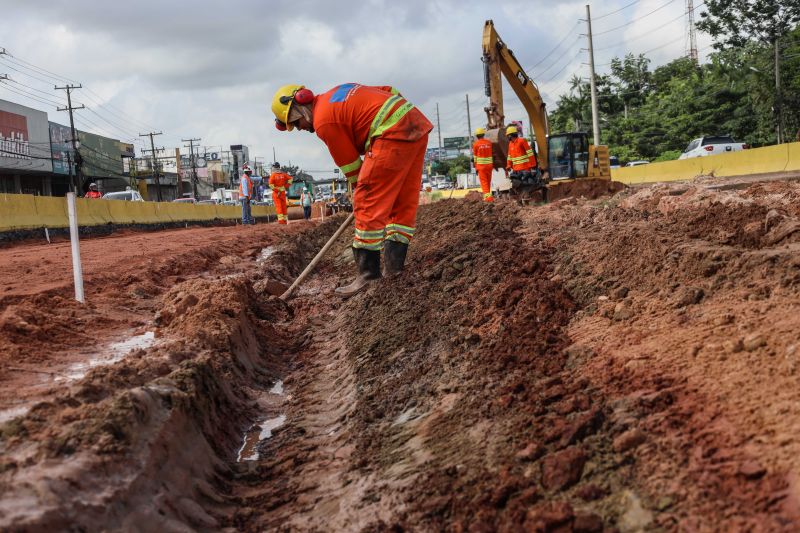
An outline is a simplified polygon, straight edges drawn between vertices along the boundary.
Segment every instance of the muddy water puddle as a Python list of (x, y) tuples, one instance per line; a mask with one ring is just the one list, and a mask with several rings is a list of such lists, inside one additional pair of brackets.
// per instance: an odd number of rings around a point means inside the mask
[(276, 251), (275, 247), (271, 246), (267, 246), (261, 250), (260, 254), (256, 260), (258, 262), (263, 262), (269, 259)]
[(25, 415), (30, 409), (54, 383), (64, 385), (82, 378), (93, 368), (113, 364), (123, 359), (134, 350), (148, 348), (156, 344), (155, 333), (150, 331), (141, 334), (132, 336), (124, 340), (107, 344), (102, 349), (84, 352), (85, 360), (70, 364), (61, 369), (43, 370), (30, 370), (31, 373), (40, 374), (42, 378), (25, 389), (24, 394), (20, 393), (21, 397), (25, 398), (22, 402), (0, 410), (0, 425), (17, 417)]
[(108, 345), (108, 349), (94, 355), (87, 360), (69, 366), (63, 374), (56, 377), (54, 381), (70, 381), (79, 379), (85, 376), (88, 371), (95, 367), (109, 365), (117, 362), (121, 360), (132, 351), (138, 349), (145, 349), (155, 344), (155, 332), (149, 331), (142, 334), (133, 336), (123, 341), (116, 342)]
[[(260, 443), (272, 437), (272, 432), (282, 426), (286, 420), (286, 415), (282, 413), (275, 416), (269, 415), (252, 425), (243, 436), (242, 444), (237, 455), (237, 462), (250, 461), (258, 460), (260, 456), (258, 449)], [(285, 394), (282, 380), (278, 380), (266, 393), (262, 392), (257, 399), (257, 402), (261, 408), (273, 411), (283, 403), (283, 398)]]

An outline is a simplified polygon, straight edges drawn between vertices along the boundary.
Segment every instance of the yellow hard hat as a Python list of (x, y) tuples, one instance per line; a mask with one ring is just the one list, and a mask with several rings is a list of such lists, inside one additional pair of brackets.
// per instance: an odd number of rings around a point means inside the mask
[(295, 127), (288, 123), (288, 117), (291, 106), (294, 101), (294, 94), (305, 87), (302, 85), (290, 84), (280, 87), (273, 97), (271, 108), (277, 120), (276, 124), (279, 129), (286, 129), (290, 131)]
[(485, 128), (481, 127), (480, 127), (475, 130), (475, 134), (476, 136), (481, 135), (485, 135), (486, 133), (486, 132)]
[(506, 128), (506, 135), (517, 134), (519, 133), (517, 127), (513, 125), (511, 125)]

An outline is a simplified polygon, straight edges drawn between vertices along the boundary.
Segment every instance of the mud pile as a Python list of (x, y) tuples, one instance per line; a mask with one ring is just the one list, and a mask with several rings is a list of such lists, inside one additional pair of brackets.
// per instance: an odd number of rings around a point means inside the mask
[[(296, 341), (275, 326), (291, 317), (291, 310), (277, 299), (258, 296), (249, 275), (237, 274), (214, 278), (196, 278), (178, 283), (159, 299), (158, 312), (152, 317), (159, 341), (154, 348), (135, 350), (118, 363), (93, 369), (48, 401), (38, 403), (26, 414), (0, 426), (0, 473), (0, 528), (49, 531), (67, 529), (182, 530), (187, 527), (216, 529), (220, 523), (210, 513), (224, 514), (224, 492), (244, 432), (258, 416), (255, 400), (260, 391), (269, 389), (288, 366), (285, 354), (295, 350)], [(310, 260), (287, 239), (275, 249), (289, 248), (300, 263)], [(310, 244), (325, 237), (325, 227), (306, 232)]]
[(491, 531), (796, 530), (800, 520), (797, 475), (800, 469), (799, 355), (800, 235), (799, 185), (776, 183), (723, 192), (700, 185), (649, 187), (599, 199), (566, 199), (541, 207), (449, 200), (422, 207), (406, 271), (342, 303), (331, 292), (354, 271), (345, 236), (288, 305), (275, 297), (277, 286), (289, 283), (335, 230), (338, 219), (230, 261), (236, 267), (225, 276), (206, 274), (176, 281), (153, 308), (158, 345), (91, 372), (51, 400), (1, 427), (0, 520), (2, 527), (195, 530)]

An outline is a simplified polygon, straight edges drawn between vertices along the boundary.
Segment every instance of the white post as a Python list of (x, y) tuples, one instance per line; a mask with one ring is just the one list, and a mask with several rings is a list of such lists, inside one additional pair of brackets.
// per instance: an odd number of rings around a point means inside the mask
[(71, 251), (73, 266), (75, 293), (76, 300), (82, 303), (85, 303), (79, 244), (78, 227), (76, 204), (76, 197), (74, 192), (69, 192), (66, 197), (67, 201), (68, 215), (70, 227)]

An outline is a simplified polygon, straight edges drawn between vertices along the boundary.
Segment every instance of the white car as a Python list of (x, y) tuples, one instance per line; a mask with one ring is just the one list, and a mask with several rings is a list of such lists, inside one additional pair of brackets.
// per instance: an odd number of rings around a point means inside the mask
[(136, 201), (143, 202), (144, 200), (138, 191), (132, 190), (127, 190), (125, 191), (113, 192), (103, 195), (102, 199), (113, 200), (132, 201)]
[(646, 160), (639, 160), (637, 161), (633, 161), (629, 162), (624, 166), (628, 167), (632, 167), (649, 164), (650, 162)]
[(696, 139), (690, 142), (685, 151), (680, 155), (679, 159), (683, 159), (716, 155), (744, 150), (750, 148), (747, 144), (735, 142), (730, 136), (709, 136)]

